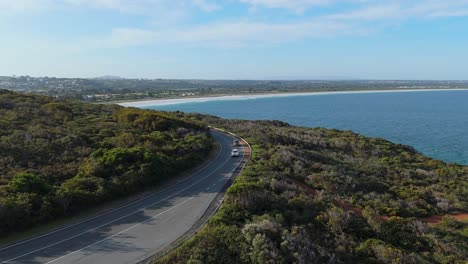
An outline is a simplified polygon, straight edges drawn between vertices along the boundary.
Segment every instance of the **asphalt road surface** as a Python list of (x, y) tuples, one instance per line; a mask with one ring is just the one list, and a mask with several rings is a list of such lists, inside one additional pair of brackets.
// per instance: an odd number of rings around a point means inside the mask
[(231, 145), (234, 138), (228, 135), (212, 130), (213, 137), (221, 144), (220, 151), (214, 160), (198, 171), (174, 185), (145, 197), (82, 222), (9, 246), (0, 249), (0, 263), (110, 263), (114, 264), (123, 263), (135, 263), (142, 260), (163, 249), (189, 230), (204, 213), (210, 204), (226, 183), (243, 158), (244, 150), (239, 146), (240, 156), (235, 158), (230, 157)]

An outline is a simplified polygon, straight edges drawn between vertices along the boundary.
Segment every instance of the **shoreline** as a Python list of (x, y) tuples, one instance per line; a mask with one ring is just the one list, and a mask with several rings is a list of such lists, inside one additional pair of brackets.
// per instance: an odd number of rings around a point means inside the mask
[(264, 98), (285, 97), (310, 96), (344, 94), (356, 94), (379, 93), (393, 93), (416, 92), (428, 92), (451, 91), (468, 91), (468, 88), (451, 88), (427, 89), (421, 88), (419, 89), (399, 89), (377, 90), (366, 90), (344, 91), (327, 91), (307, 92), (275, 93), (265, 93), (242, 95), (238, 94), (230, 95), (226, 95), (182, 98), (154, 99), (145, 99), (123, 102), (116, 102), (115, 104), (126, 107), (145, 107), (156, 106), (173, 105), (189, 103), (199, 103), (213, 101), (225, 101), (248, 100), (259, 99)]

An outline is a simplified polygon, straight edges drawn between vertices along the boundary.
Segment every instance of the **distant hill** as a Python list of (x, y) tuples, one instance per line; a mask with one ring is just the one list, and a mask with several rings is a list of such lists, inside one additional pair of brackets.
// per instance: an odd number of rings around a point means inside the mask
[(121, 80), (125, 79), (125, 78), (118, 76), (109, 75), (106, 75), (102, 76), (94, 78), (92, 79), (101, 80)]

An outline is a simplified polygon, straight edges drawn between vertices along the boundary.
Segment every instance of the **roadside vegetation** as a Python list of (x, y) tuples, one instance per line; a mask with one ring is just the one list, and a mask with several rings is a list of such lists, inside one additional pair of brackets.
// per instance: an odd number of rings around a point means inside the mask
[(190, 121), (182, 114), (174, 114), (120, 107), (113, 105), (96, 105), (76, 102), (55, 100), (50, 97), (27, 95), (0, 90), (0, 235), (22, 230), (61, 217), (71, 215), (79, 211), (102, 202), (125, 196), (148, 187), (157, 185), (182, 171), (192, 167), (201, 162), (208, 154), (212, 146), (212, 140), (207, 127), (196, 121)]
[[(155, 263), (419, 263), (465, 263), (468, 258), (468, 224), (445, 216), (440, 225), (432, 226), (420, 221), (420, 217), (466, 211), (468, 207), (468, 167), (454, 164), (448, 164), (423, 156), (410, 147), (391, 143), (383, 139), (369, 138), (347, 131), (341, 131), (318, 128), (300, 128), (276, 121), (242, 121), (226, 120), (198, 115), (192, 115), (192, 119), (205, 122), (234, 132), (246, 138), (252, 146), (252, 158), (243, 173), (229, 189), (223, 205), (218, 212), (198, 234)], [(337, 204), (337, 200), (362, 209), (362, 216), (357, 215)], [(308, 192), (304, 186), (312, 187), (316, 192)]]

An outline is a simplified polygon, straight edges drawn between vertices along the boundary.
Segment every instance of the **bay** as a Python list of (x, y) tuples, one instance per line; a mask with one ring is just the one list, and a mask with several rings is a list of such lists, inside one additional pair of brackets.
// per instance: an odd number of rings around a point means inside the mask
[(468, 91), (464, 90), (456, 91), (434, 91), (362, 93), (340, 94), (324, 94), (259, 98), (238, 98), (231, 100), (216, 100), (201, 102), (188, 102), (173, 104), (145, 106), (144, 108), (171, 111), (195, 112), (214, 115), (225, 118), (261, 120), (281, 120), (296, 126), (333, 128), (343, 130), (350, 130), (367, 136), (384, 138), (396, 143), (410, 145), (422, 153), (437, 159), (463, 164), (468, 164)]

